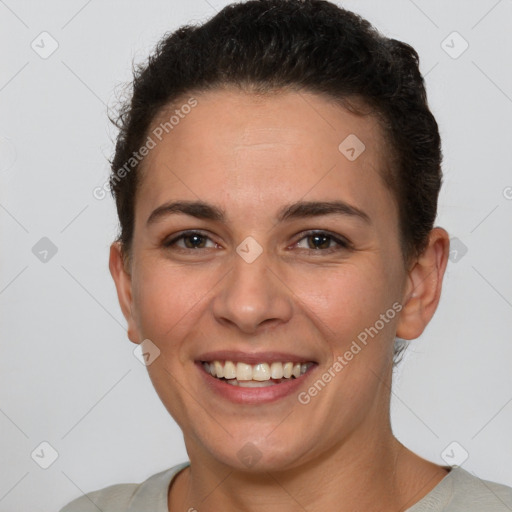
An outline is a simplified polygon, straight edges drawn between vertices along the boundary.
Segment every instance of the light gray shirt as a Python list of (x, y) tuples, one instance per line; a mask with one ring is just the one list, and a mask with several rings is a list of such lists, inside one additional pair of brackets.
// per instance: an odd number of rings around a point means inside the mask
[[(454, 467), (425, 497), (404, 512), (512, 512), (512, 488), (499, 484), (480, 479), (460, 467)], [(185, 462), (150, 477), (140, 484), (121, 484), (110, 486), (100, 490), (89, 493), (76, 499), (64, 507), (60, 512), (125, 512), (168, 512), (168, 489), (173, 479), (179, 472), (191, 463)]]

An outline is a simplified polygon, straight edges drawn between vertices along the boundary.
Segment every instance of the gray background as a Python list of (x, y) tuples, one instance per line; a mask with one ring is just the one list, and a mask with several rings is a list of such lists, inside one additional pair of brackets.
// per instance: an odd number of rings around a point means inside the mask
[[(35, 2), (0, 0), (0, 233), (0, 313), (1, 345), (0, 368), (0, 511), (53, 511), (81, 493), (119, 482), (139, 482), (156, 472), (187, 459), (181, 433), (154, 393), (144, 366), (134, 357), (108, 268), (108, 247), (118, 230), (112, 199), (95, 200), (91, 191), (105, 182), (115, 134), (106, 117), (106, 105), (113, 105), (120, 85), (130, 79), (131, 60), (142, 61), (162, 34), (185, 23), (205, 20), (229, 2), (220, 0), (128, 1), (71, 0)], [(424, 457), (444, 465), (450, 457), (480, 477), (512, 485), (512, 371), (512, 235), (512, 129), (512, 0), (360, 1), (338, 2), (366, 17), (384, 33), (412, 44), (420, 54), (422, 71), (426, 78), (431, 107), (439, 122), (443, 140), (445, 183), (441, 197), (438, 222), (456, 237), (439, 310), (423, 336), (412, 344), (396, 376), (392, 405), (392, 422), (398, 439)], [(42, 441), (47, 441), (59, 456), (46, 470), (39, 466), (50, 463), (52, 450)], [(59, 43), (56, 51), (48, 56), (54, 42)]]

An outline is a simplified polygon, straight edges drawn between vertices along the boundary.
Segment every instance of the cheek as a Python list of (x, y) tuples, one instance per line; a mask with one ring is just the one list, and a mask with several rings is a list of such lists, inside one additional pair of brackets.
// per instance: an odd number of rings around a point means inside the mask
[[(392, 307), (399, 297), (397, 283), (393, 280), (394, 270), (386, 267), (386, 273), (377, 265), (358, 265), (348, 263), (341, 268), (322, 269), (302, 275), (301, 279), (295, 279), (293, 289), (304, 312), (316, 325), (317, 329), (321, 331), (324, 338), (330, 342), (332, 352), (337, 354), (345, 352), (354, 340), (365, 340), (365, 332), (367, 339), (386, 338), (393, 336), (396, 319), (396, 312)], [(381, 315), (385, 317), (383, 321)]]
[(157, 262), (152, 265), (146, 265), (137, 272), (137, 277), (133, 283), (133, 297), (140, 334), (154, 342), (162, 351), (171, 350), (176, 351), (176, 344), (180, 342), (187, 336), (193, 335), (194, 321), (214, 287), (216, 281), (211, 273), (207, 274), (200, 272), (195, 268)]

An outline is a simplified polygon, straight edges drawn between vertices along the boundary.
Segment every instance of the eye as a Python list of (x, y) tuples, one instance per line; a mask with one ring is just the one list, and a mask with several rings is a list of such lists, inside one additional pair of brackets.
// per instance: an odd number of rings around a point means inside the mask
[[(347, 250), (352, 247), (349, 241), (342, 237), (334, 235), (324, 231), (309, 231), (311, 232), (302, 233), (302, 237), (292, 246), (297, 248), (317, 252), (328, 253), (343, 250)], [(215, 243), (206, 234), (198, 231), (185, 231), (161, 244), (166, 248), (176, 248), (182, 250), (189, 250), (215, 248), (220, 247)]]
[[(350, 249), (351, 245), (347, 240), (342, 237), (335, 236), (327, 232), (321, 231), (311, 231), (302, 234), (302, 238), (295, 244), (295, 247), (312, 251), (329, 252)], [(305, 248), (303, 241), (306, 241)]]
[[(184, 232), (177, 236), (163, 243), (163, 246), (169, 248), (173, 247), (177, 247), (181, 249), (197, 249), (214, 248), (218, 246), (215, 242), (211, 241), (209, 237), (203, 233), (196, 231), (187, 231), (189, 232)], [(206, 246), (208, 240), (214, 245)], [(178, 243), (183, 241), (183, 244)]]

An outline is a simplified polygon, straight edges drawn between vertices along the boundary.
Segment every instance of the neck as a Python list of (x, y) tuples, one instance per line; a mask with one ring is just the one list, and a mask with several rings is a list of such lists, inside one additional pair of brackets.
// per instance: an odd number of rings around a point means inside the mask
[(285, 471), (272, 471), (252, 472), (236, 470), (213, 459), (206, 460), (193, 450), (188, 449), (192, 466), (181, 472), (173, 484), (169, 499), (170, 510), (198, 510), (202, 512), (211, 512), (221, 510), (238, 510), (246, 512), (293, 512), (298, 509), (349, 512), (356, 510), (378, 510), (384, 512), (407, 509), (427, 494), (447, 474), (446, 470), (417, 456), (396, 440), (389, 429), (383, 432), (364, 432), (361, 428), (347, 440), (318, 457)]

